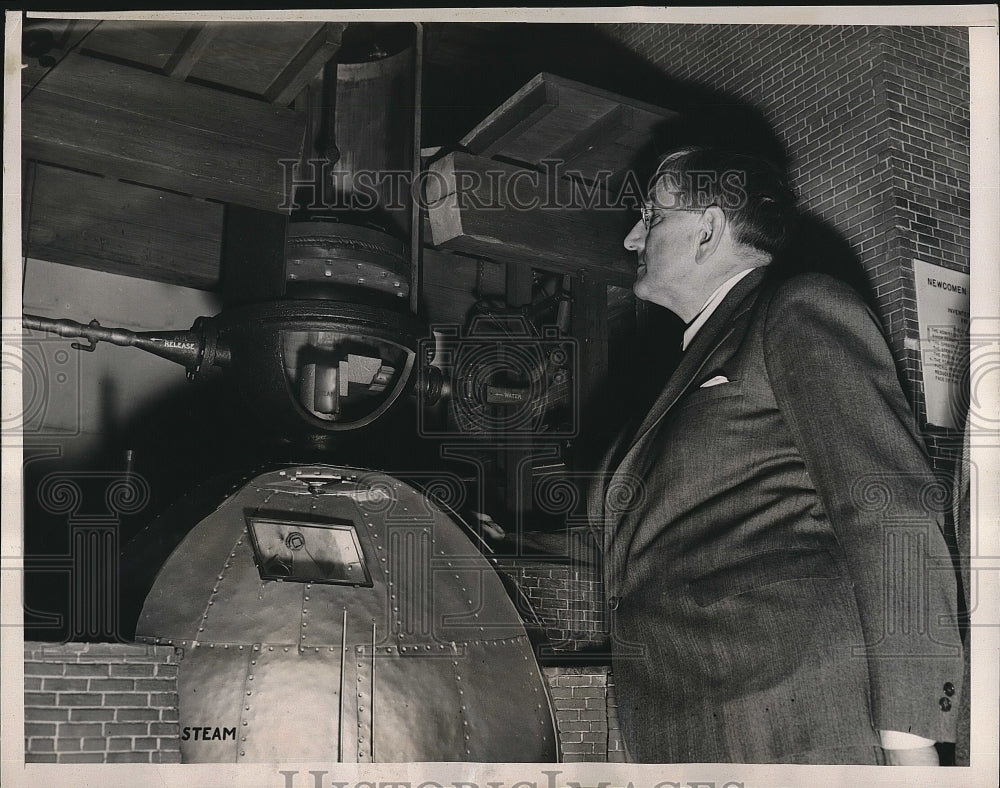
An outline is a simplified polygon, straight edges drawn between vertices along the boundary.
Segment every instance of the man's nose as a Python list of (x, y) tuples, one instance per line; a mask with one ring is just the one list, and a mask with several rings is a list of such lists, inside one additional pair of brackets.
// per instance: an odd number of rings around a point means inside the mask
[(641, 252), (644, 247), (646, 233), (644, 225), (640, 218), (633, 227), (624, 240), (624, 246), (628, 251)]

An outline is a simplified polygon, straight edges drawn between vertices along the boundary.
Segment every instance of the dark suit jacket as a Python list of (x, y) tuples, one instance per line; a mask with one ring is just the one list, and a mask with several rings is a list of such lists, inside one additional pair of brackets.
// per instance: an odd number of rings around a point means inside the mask
[[(822, 275), (801, 276), (778, 285), (768, 283), (761, 268), (738, 283), (698, 333), (645, 420), (609, 453), (604, 483), (590, 498), (591, 517), (604, 528), (606, 585), (612, 611), (613, 663), (623, 740), (631, 759), (646, 762), (779, 762), (800, 760), (804, 753), (877, 744), (876, 728), (907, 731), (936, 740), (952, 740), (962, 676), (961, 654), (955, 620), (955, 580), (941, 528), (947, 496), (931, 471), (877, 320), (849, 287)], [(700, 385), (720, 374), (730, 382), (704, 388)]]

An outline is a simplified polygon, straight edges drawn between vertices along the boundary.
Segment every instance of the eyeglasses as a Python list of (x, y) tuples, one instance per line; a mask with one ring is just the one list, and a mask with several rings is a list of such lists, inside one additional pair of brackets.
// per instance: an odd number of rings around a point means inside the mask
[(655, 209), (646, 203), (641, 203), (640, 208), (641, 220), (647, 233), (651, 228), (653, 218), (658, 211), (663, 212), (671, 211), (686, 212), (703, 212), (706, 208), (659, 208)]

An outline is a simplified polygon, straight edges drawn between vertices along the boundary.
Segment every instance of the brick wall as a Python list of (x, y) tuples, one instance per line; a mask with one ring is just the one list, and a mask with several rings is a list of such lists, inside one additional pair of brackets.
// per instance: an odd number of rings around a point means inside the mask
[(603, 645), (607, 639), (605, 615), (606, 606), (600, 570), (589, 566), (571, 565), (513, 559), (501, 559), (499, 568), (511, 577), (528, 599), (534, 612), (542, 622), (551, 649), (556, 652), (571, 652)]
[[(24, 649), (25, 691), (25, 761), (29, 763), (180, 763), (176, 683), (178, 655), (173, 647), (124, 644), (49, 643), (27, 642)], [(621, 749), (615, 713), (612, 682), (605, 667), (545, 667), (544, 672), (553, 699), (562, 756), (565, 761), (602, 761), (620, 759)]]
[[(789, 171), (805, 209), (845, 241), (859, 262), (876, 299), (909, 396), (919, 414), (923, 409), (912, 262), (913, 257), (968, 273), (969, 267), (969, 117), (968, 36), (965, 28), (837, 26), (721, 25), (661, 25), (621, 24), (601, 28), (686, 88), (684, 113), (719, 115), (719, 105), (730, 101), (758, 111), (787, 152)], [(937, 470), (949, 476), (959, 435), (947, 430), (929, 429), (925, 433)], [(735, 136), (743, 133), (738, 124), (725, 132)], [(671, 107), (671, 96), (665, 94), (660, 103)]]
[(101, 643), (79, 643), (57, 644), (27, 642), (24, 650), (25, 694), (25, 761), (55, 763), (180, 763), (176, 688), (177, 657), (172, 647)]
[(621, 746), (613, 693), (613, 682), (606, 667), (550, 667), (544, 669), (554, 705), (562, 759), (567, 762), (621, 760)]

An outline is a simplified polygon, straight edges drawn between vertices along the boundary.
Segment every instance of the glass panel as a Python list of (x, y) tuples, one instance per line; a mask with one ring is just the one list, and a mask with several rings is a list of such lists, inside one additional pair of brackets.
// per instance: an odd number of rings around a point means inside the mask
[(282, 331), (282, 354), (287, 379), (300, 404), (315, 417), (333, 422), (353, 422), (373, 412), (392, 393), (406, 364), (408, 352), (402, 347), (381, 340), (329, 330)]
[(366, 566), (354, 524), (322, 523), (266, 518), (248, 517), (248, 527), (261, 579), (372, 586), (372, 581)]

